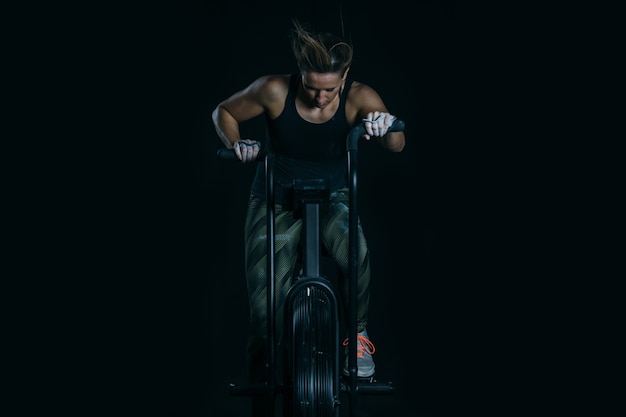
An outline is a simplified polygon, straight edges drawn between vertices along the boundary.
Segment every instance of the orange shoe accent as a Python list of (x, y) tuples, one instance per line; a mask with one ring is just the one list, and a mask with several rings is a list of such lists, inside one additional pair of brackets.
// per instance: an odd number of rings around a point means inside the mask
[[(365, 358), (364, 353), (372, 354), (375, 353), (376, 349), (373, 343), (366, 337), (358, 333), (357, 338), (358, 345), (357, 346), (357, 358)], [(348, 346), (349, 340), (347, 337), (343, 342), (343, 346)]]

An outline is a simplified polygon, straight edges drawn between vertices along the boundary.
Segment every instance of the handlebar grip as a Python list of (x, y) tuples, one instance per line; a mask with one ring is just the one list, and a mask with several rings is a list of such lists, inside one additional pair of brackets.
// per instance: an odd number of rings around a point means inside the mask
[(221, 148), (217, 150), (217, 155), (219, 159), (230, 160), (238, 160), (238, 159), (233, 149), (223, 148)]
[(400, 119), (396, 119), (392, 124), (391, 128), (390, 126), (390, 131), (395, 132), (399, 131), (403, 131), (405, 128), (405, 123), (404, 121)]
[[(351, 151), (356, 149), (358, 145), (358, 140), (366, 133), (365, 128), (362, 123), (352, 128), (348, 135), (347, 142), (347, 150)], [(393, 132), (402, 131), (405, 129), (405, 122), (402, 120), (396, 119), (389, 128), (389, 132)]]
[[(217, 156), (219, 159), (228, 160), (239, 161), (239, 160), (235, 153), (234, 149), (230, 148), (230, 149), (224, 147), (217, 149)], [(266, 152), (262, 148), (257, 156), (255, 162), (259, 162), (264, 160)]]

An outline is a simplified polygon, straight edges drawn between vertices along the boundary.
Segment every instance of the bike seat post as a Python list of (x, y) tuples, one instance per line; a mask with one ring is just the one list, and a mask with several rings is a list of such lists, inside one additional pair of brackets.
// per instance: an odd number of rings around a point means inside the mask
[(304, 267), (303, 265), (304, 276), (314, 276), (316, 277), (320, 275), (320, 247), (319, 226), (320, 202), (308, 202), (303, 204), (303, 229), (306, 249), (303, 254), (304, 260)]
[(302, 218), (303, 224), (303, 235), (304, 249), (302, 254), (303, 260), (303, 275), (306, 277), (316, 277), (320, 276), (320, 258), (321, 254), (320, 237), (320, 217), (323, 210), (327, 207), (329, 200), (329, 189), (325, 180), (317, 179), (311, 179), (309, 180), (295, 180), (293, 185), (294, 195), (294, 216)]

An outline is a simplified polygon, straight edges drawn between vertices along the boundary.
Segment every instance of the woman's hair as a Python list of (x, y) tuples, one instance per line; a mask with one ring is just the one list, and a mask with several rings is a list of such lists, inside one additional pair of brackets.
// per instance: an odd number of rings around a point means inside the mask
[(291, 41), (292, 49), (298, 65), (300, 72), (317, 72), (319, 73), (340, 72), (343, 77), (345, 72), (352, 63), (353, 53), (353, 49), (351, 45), (333, 34), (327, 33), (322, 33), (316, 34), (306, 30), (299, 22), (293, 20), (294, 28), (291, 34)]

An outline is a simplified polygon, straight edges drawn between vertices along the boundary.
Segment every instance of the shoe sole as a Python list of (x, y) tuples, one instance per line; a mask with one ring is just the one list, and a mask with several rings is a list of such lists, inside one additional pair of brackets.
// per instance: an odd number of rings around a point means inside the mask
[[(357, 377), (360, 378), (368, 378), (372, 377), (375, 373), (375, 370), (372, 370), (371, 373), (365, 373), (357, 372)], [(345, 376), (349, 376), (349, 371), (348, 371), (344, 369), (343, 371), (343, 375)]]

